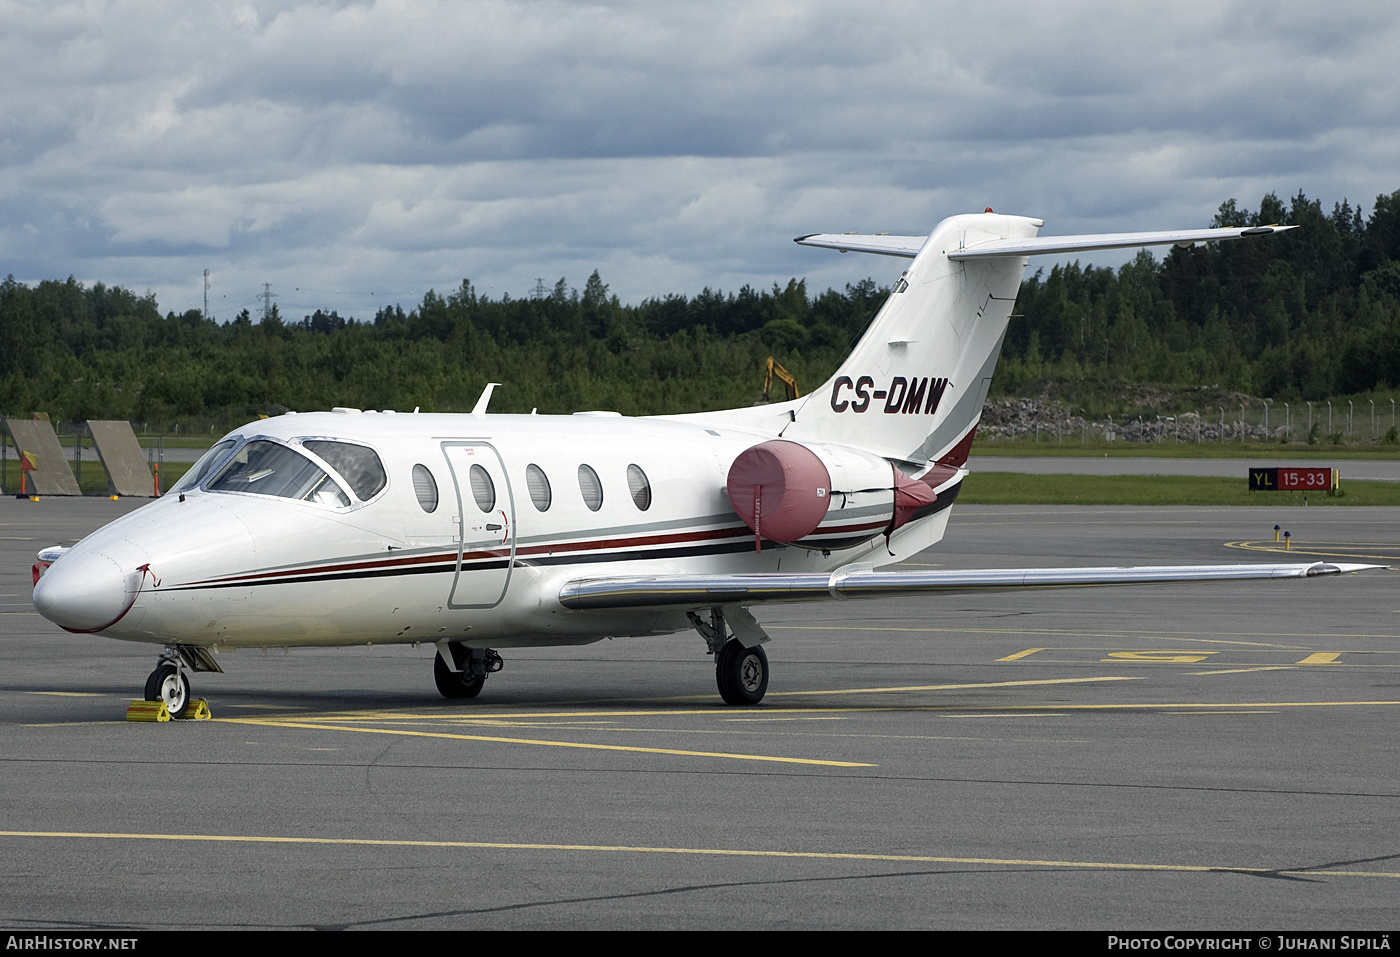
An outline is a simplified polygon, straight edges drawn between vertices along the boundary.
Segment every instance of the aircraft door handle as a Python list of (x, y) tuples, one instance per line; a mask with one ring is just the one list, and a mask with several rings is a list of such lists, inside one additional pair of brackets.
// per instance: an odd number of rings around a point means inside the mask
[(492, 532), (501, 530), (503, 526), (495, 524), (486, 524), (486, 530)]

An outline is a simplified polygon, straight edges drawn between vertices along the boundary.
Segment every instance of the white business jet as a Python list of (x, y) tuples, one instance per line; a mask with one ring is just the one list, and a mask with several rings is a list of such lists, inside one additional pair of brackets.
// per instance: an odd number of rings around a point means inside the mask
[(1028, 256), (1266, 236), (1287, 226), (1036, 238), (1041, 220), (992, 213), (947, 218), (927, 237), (810, 235), (799, 244), (913, 259), (863, 337), (831, 379), (804, 399), (721, 412), (638, 418), (600, 411), (554, 416), (488, 414), (490, 384), (470, 414), (400, 414), (341, 409), (251, 422), (219, 440), (168, 494), (74, 544), (41, 551), (32, 600), (40, 613), (66, 630), (165, 646), (144, 693), (179, 715), (190, 702), (190, 671), (222, 671), (217, 655), (226, 649), (400, 643), (434, 645), (436, 687), (448, 698), (474, 698), (502, 661), (497, 649), (591, 643), (606, 638), (698, 631), (716, 660), (718, 692), (730, 704), (757, 704), (768, 687), (767, 635), (749, 610), (754, 604), (1025, 587), (1310, 576), (1371, 566), (1324, 564), (876, 572), (935, 544), (943, 537)]

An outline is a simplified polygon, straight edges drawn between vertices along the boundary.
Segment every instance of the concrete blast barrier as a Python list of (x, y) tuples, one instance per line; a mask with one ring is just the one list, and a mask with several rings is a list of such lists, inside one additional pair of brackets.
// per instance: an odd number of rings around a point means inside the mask
[(88, 420), (87, 424), (100, 459), (108, 475), (110, 490), (121, 496), (140, 497), (152, 497), (154, 488), (153, 477), (130, 423), (124, 420)]
[(30, 494), (46, 495), (80, 495), (81, 492), (50, 422), (43, 420), (6, 419), (6, 425), (20, 453), (29, 452), (37, 458), (37, 468), (27, 473), (26, 484)]

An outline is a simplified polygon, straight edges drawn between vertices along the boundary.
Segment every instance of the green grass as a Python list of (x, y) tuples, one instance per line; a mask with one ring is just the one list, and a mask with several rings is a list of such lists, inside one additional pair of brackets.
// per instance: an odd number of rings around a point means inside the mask
[[(166, 435), (163, 442), (163, 447), (167, 449), (173, 448), (202, 449), (210, 447), (221, 437), (223, 433), (216, 435), (212, 434), (206, 435), (201, 434), (172, 436)], [(143, 448), (157, 446), (159, 439), (154, 435), (138, 434), (138, 440)]]
[[(1305, 492), (1250, 492), (1243, 477), (1036, 475), (1000, 472), (972, 472), (965, 481), (958, 501), (965, 504), (992, 505), (1223, 505), (1302, 506)], [(1400, 506), (1400, 483), (1353, 481), (1343, 480), (1341, 495), (1331, 496), (1317, 492), (1306, 493), (1308, 505)], [(81, 487), (85, 495), (105, 495), (108, 486), (105, 472), (97, 462), (84, 462)], [(166, 463), (162, 469), (162, 490), (169, 490), (194, 463)], [(6, 495), (18, 492), (18, 469), (12, 461)]]
[(1121, 476), (1035, 475), (1000, 472), (972, 472), (964, 482), (958, 498), (959, 503), (983, 505), (1176, 505), (1203, 506), (1230, 505), (1273, 506), (1303, 506), (1305, 495), (1307, 506), (1400, 506), (1400, 483), (1344, 481), (1339, 495), (1287, 491), (1249, 492), (1244, 478), (1176, 476)]
[(1110, 443), (1059, 443), (1051, 439), (1047, 441), (1022, 440), (1014, 442), (975, 440), (971, 454), (983, 456), (1049, 457), (1168, 458), (1201, 459), (1400, 460), (1400, 446), (1388, 445), (1363, 446), (1309, 445), (1302, 443), (1230, 443), (1198, 444), (1185, 442), (1145, 443), (1118, 442)]
[[(100, 462), (93, 460), (84, 460), (82, 467), (80, 487), (84, 495), (106, 495), (108, 487), (108, 477)], [(161, 468), (161, 487), (163, 491), (168, 490), (191, 468), (194, 463), (165, 463)], [(7, 474), (3, 494), (10, 495), (18, 494), (19, 488), (19, 471), (17, 462), (12, 459), (8, 464)]]

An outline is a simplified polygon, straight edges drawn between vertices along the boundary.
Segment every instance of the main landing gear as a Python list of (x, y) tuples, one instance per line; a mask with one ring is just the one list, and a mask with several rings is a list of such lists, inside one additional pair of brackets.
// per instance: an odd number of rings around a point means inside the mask
[(716, 678), (718, 689), (724, 701), (730, 705), (757, 704), (762, 700), (766, 692), (769, 674), (768, 660), (762, 647), (745, 648), (737, 638), (731, 638), (722, 647), (716, 659)]
[(483, 688), (487, 675), (501, 670), (504, 662), (495, 650), (469, 648), (457, 642), (439, 642), (434, 662), (434, 679), (439, 692), (445, 697), (451, 699), (462, 699), (475, 698)]
[[(725, 702), (732, 705), (756, 705), (765, 697), (769, 678), (769, 663), (761, 644), (767, 637), (751, 614), (741, 607), (728, 608), (729, 619), (727, 623), (724, 610), (716, 606), (710, 609), (709, 621), (692, 612), (687, 614), (693, 625), (705, 640), (710, 653), (716, 657), (716, 681), (719, 692)], [(728, 637), (732, 628), (735, 637)]]

